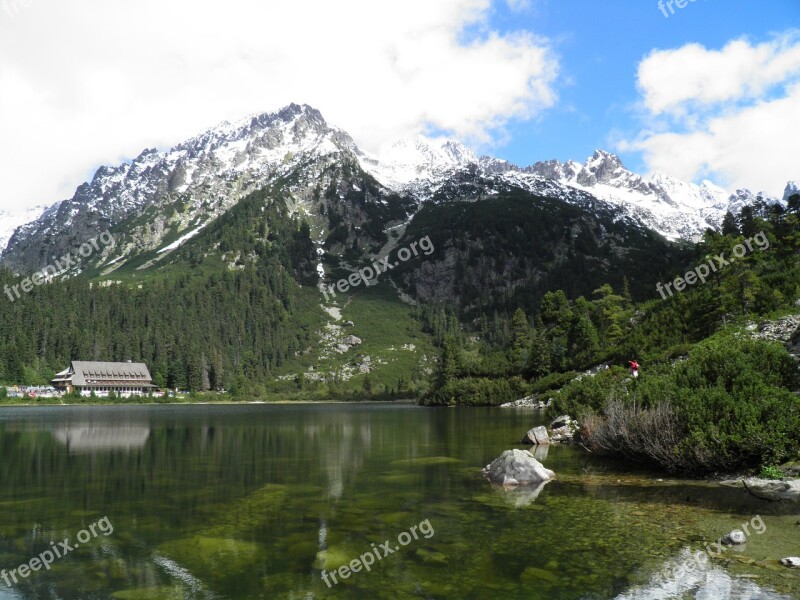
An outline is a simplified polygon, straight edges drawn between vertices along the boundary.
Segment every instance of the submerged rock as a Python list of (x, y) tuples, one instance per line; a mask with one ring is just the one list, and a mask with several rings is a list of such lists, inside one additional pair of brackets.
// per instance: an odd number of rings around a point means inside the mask
[(725, 545), (740, 545), (746, 543), (746, 535), (740, 530), (733, 530), (728, 534), (723, 537), (720, 542)]
[(789, 557), (785, 558), (782, 558), (780, 561), (781, 564), (787, 567), (794, 568), (800, 568), (800, 557)]
[(538, 426), (529, 430), (522, 439), (522, 444), (537, 445), (537, 446), (544, 445), (549, 445), (550, 441), (546, 427), (542, 426)]
[(528, 450), (506, 450), (483, 470), (484, 475), (493, 482), (506, 486), (534, 484), (551, 480), (555, 477), (555, 473), (545, 468)]

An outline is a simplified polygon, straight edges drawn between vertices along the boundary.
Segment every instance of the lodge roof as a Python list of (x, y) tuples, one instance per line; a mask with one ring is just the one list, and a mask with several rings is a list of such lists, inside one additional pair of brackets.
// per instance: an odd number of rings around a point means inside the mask
[(140, 386), (146, 386), (152, 383), (152, 378), (145, 363), (72, 361), (68, 369), (58, 374), (54, 380), (69, 381), (75, 386), (83, 386), (95, 384), (108, 384), (113, 385), (130, 384)]

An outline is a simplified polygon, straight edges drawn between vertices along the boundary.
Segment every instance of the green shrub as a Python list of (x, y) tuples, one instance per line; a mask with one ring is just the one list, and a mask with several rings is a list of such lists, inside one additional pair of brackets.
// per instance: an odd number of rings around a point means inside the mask
[(563, 387), (571, 381), (578, 375), (573, 370), (565, 373), (552, 373), (539, 378), (532, 384), (531, 389), (532, 393), (544, 393), (550, 391), (557, 390)]
[[(722, 334), (709, 339), (693, 348), (688, 359), (675, 365), (669, 370), (641, 377), (636, 383), (637, 403), (632, 400), (633, 388), (616, 373), (601, 374), (592, 380), (575, 382), (563, 390), (557, 399), (557, 409), (592, 421), (586, 432), (588, 446), (596, 444), (599, 451), (643, 458), (669, 470), (704, 474), (717, 471), (728, 471), (768, 464), (777, 464), (796, 457), (800, 451), (800, 399), (791, 392), (797, 384), (797, 369), (791, 357), (780, 344)], [(682, 432), (673, 448), (662, 447), (650, 448), (653, 439), (634, 435), (621, 441), (614, 436), (632, 432), (643, 413), (661, 410), (662, 406), (670, 406), (669, 421), (674, 431)], [(614, 452), (616, 442), (623, 448)]]
[(430, 406), (494, 406), (517, 399), (513, 380), (497, 380), (485, 378), (467, 378), (454, 380), (435, 390), (422, 399), (422, 404)]
[(567, 414), (580, 420), (587, 415), (601, 411), (609, 400), (626, 396), (626, 381), (628, 377), (627, 370), (621, 367), (613, 367), (592, 377), (584, 377), (579, 380), (572, 379), (554, 398), (553, 405), (548, 409), (547, 416), (553, 417), (563, 414)]
[(759, 477), (763, 479), (778, 480), (782, 479), (784, 475), (780, 469), (777, 466), (772, 465), (768, 466), (764, 466), (759, 473)]

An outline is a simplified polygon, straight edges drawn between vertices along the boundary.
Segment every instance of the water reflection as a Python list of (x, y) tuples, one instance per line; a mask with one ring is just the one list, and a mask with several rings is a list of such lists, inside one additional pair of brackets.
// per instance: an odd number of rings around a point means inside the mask
[(700, 551), (692, 553), (691, 549), (685, 548), (675, 557), (663, 564), (652, 576), (648, 583), (634, 587), (617, 597), (616, 600), (660, 600), (672, 598), (724, 599), (777, 600), (793, 600), (790, 596), (762, 589), (757, 583), (746, 579), (735, 578), (718, 566), (716, 566)]
[[(38, 571), (13, 590), (17, 598), (111, 599), (364, 598), (611, 598), (629, 587), (629, 572), (645, 567), (645, 556), (667, 560), (683, 547), (662, 525), (678, 523), (689, 533), (692, 522), (714, 510), (755, 515), (724, 491), (678, 482), (647, 485), (647, 479), (567, 446), (534, 448), (536, 457), (557, 473), (557, 479), (543, 486), (500, 492), (481, 477), (479, 470), (504, 450), (518, 446), (519, 434), (537, 423), (517, 411), (429, 410), (406, 406), (369, 405), (263, 406), (59, 407), (0, 411), (0, 568), (14, 568), (42, 551), (51, 540), (65, 539), (106, 514), (114, 525), (113, 535), (82, 547), (49, 571)], [(320, 554), (330, 561), (348, 561), (427, 518), (437, 530), (433, 539), (417, 541), (383, 561), (379, 567), (329, 591), (319, 577)], [(770, 521), (769, 533), (782, 530)]]
[(145, 426), (125, 425), (110, 425), (100, 426), (88, 423), (58, 428), (53, 431), (54, 438), (66, 446), (69, 452), (75, 453), (88, 452), (96, 452), (116, 450), (130, 450), (143, 448), (150, 434), (150, 428)]

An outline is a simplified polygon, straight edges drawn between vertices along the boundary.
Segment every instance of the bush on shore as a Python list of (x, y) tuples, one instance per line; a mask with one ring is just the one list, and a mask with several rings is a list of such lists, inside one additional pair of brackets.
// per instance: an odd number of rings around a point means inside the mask
[(494, 406), (513, 401), (527, 394), (528, 388), (521, 378), (501, 379), (477, 378), (464, 378), (451, 380), (444, 385), (430, 392), (421, 399), (421, 404), (429, 406)]
[(593, 451), (655, 464), (669, 471), (704, 474), (777, 464), (800, 457), (800, 398), (790, 391), (798, 387), (798, 370), (792, 358), (780, 344), (750, 339), (727, 333), (710, 338), (693, 349), (686, 360), (633, 381), (620, 370), (571, 384), (560, 393), (553, 410), (577, 415), (584, 424), (582, 433), (584, 444)]

